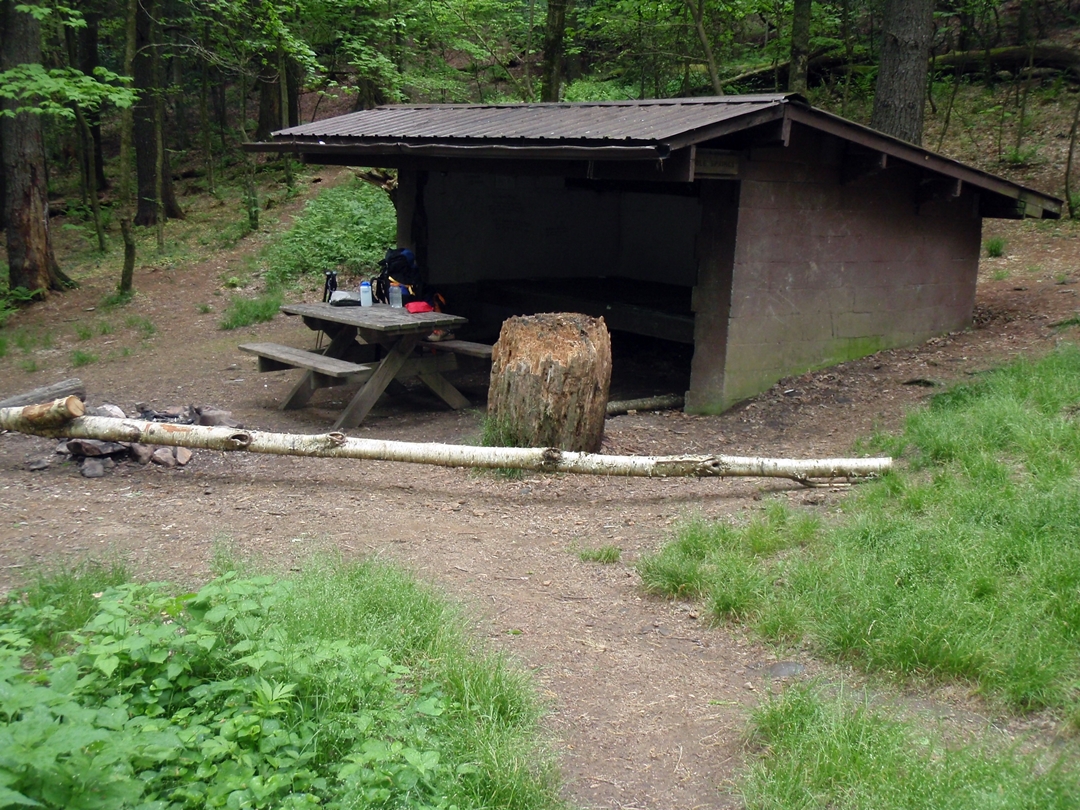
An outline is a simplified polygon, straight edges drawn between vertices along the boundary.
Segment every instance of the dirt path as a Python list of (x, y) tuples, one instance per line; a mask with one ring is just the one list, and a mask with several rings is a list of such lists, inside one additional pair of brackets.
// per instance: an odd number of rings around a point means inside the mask
[[(756, 480), (650, 481), (535, 475), (516, 480), (472, 472), (377, 462), (369, 463), (198, 452), (188, 467), (174, 471), (124, 464), (100, 479), (85, 479), (44, 440), (9, 433), (0, 437), (0, 583), (11, 587), (34, 566), (118, 553), (146, 577), (187, 580), (205, 578), (217, 543), (284, 569), (316, 551), (333, 549), (347, 556), (377, 554), (400, 561), (463, 602), (482, 634), (532, 668), (551, 711), (549, 725), (561, 754), (569, 800), (582, 807), (687, 809), (741, 806), (730, 787), (743, 761), (746, 713), (768, 689), (777, 654), (732, 628), (709, 628), (691, 605), (645, 597), (633, 566), (638, 555), (658, 547), (681, 517), (738, 515), (765, 496), (785, 497), (804, 508), (830, 512), (845, 493)], [(847, 454), (855, 437), (898, 424), (903, 412), (935, 391), (913, 380), (941, 383), (965, 378), (1019, 352), (1044, 351), (1068, 334), (1051, 326), (1076, 314), (1080, 255), (1071, 229), (1056, 237), (1031, 226), (1007, 226), (1008, 257), (988, 262), (979, 296), (979, 329), (783, 382), (748, 404), (717, 418), (641, 412), (610, 419), (604, 448), (617, 453), (723, 452), (807, 456)], [(132, 412), (137, 401), (152, 405), (211, 404), (229, 409), (250, 428), (308, 432), (324, 431), (348, 392), (320, 391), (313, 406), (290, 414), (274, 409), (290, 385), (290, 373), (256, 375), (253, 361), (234, 348), (251, 337), (288, 342), (307, 339), (302, 326), (288, 319), (233, 333), (217, 331), (224, 258), (184, 273), (164, 269), (141, 276), (138, 298), (119, 315), (92, 310), (110, 286), (104, 278), (17, 317), (12, 329), (53, 335), (48, 347), (9, 351), (0, 362), (0, 398), (75, 374), (85, 379), (91, 405), (110, 401)], [(420, 392), (379, 407), (353, 435), (425, 441), (469, 441), (478, 433), (479, 412), (451, 413)], [(622, 560), (613, 566), (581, 562), (577, 550), (609, 544), (622, 548)], [(796, 649), (782, 658), (805, 666), (804, 676), (836, 674)], [(68, 363), (72, 351), (80, 346), (96, 351), (103, 360), (74, 370)], [(149, 319), (157, 329), (149, 338), (124, 323), (133, 316)], [(977, 707), (959, 695), (959, 711), (974, 719)], [(95, 325), (95, 336), (79, 340), (79, 324)], [(117, 328), (102, 336), (96, 326), (110, 318)], [(28, 463), (49, 458), (47, 468), (31, 472)], [(483, 394), (474, 378), (466, 378), (466, 391)], [(42, 370), (29, 373), (29, 358)]]

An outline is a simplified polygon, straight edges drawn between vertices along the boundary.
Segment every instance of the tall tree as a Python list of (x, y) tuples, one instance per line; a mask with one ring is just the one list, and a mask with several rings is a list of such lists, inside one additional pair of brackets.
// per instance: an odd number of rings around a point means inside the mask
[[(5, 182), (3, 205), (6, 228), (10, 287), (49, 291), (70, 287), (73, 283), (61, 270), (54, 256), (50, 235), (45, 162), (41, 117), (27, 109), (18, 98), (4, 98), (0, 113), (0, 154)], [(41, 65), (41, 33), (39, 19), (12, 0), (0, 0), (0, 71), (7, 72)]]
[(793, 0), (790, 58), (788, 80), (788, 92), (804, 94), (807, 92), (807, 79), (809, 58), (812, 9), (812, 0)]
[(929, 66), (929, 49), (932, 35), (934, 0), (885, 0), (880, 60), (871, 123), (872, 128), (915, 144), (921, 144)]
[(541, 102), (556, 102), (560, 100), (563, 64), (565, 49), (566, 16), (569, 0), (549, 0), (548, 2), (543, 52), (543, 60), (541, 80)]
[(173, 189), (170, 163), (162, 134), (164, 123), (164, 92), (160, 54), (162, 47), (159, 37), (160, 29), (156, 15), (159, 11), (156, 0), (143, 0), (139, 3), (136, 21), (136, 51), (133, 66), (134, 85), (139, 94), (134, 113), (134, 133), (138, 195), (135, 225), (149, 225), (157, 223), (160, 209), (166, 218), (182, 219), (184, 214), (177, 201)]

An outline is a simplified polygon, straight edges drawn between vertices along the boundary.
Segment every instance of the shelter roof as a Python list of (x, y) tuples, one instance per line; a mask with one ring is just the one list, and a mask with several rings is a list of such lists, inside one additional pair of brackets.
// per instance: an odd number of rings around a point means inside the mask
[[(543, 161), (563, 167), (588, 162), (590, 178), (594, 161), (625, 165), (639, 160), (679, 167), (653, 179), (691, 181), (695, 178), (694, 149), (736, 149), (787, 142), (792, 121), (846, 140), (851, 164), (863, 172), (884, 169), (890, 160), (919, 167), (940, 182), (966, 183), (988, 194), (981, 207), (983, 215), (1016, 218), (1027, 216), (1058, 218), (1063, 201), (813, 107), (794, 93), (610, 102), (506, 104), (433, 104), (384, 106), (280, 130), (267, 142), (247, 145), (250, 150), (295, 153), (309, 162), (388, 167), (449, 168), (449, 162), (511, 173), (525, 169), (521, 161)], [(609, 167), (595, 177), (626, 177)], [(515, 160), (514, 166), (490, 161)]]

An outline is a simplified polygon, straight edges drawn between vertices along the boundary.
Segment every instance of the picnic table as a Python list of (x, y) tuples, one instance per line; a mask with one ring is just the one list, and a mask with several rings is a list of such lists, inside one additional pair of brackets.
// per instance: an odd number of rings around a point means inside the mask
[(465, 325), (467, 318), (440, 312), (413, 313), (381, 304), (365, 307), (337, 307), (324, 303), (283, 305), (280, 310), (286, 314), (300, 317), (308, 328), (329, 335), (329, 345), (320, 353), (269, 343), (241, 344), (240, 350), (259, 356), (259, 371), (269, 371), (296, 368), (306, 371), (280, 407), (284, 410), (304, 407), (318, 389), (353, 382), (364, 382), (332, 426), (334, 430), (354, 427), (362, 421), (391, 383), (416, 377), (453, 409), (466, 408), (470, 403), (441, 373), (457, 367), (454, 352), (416, 352), (419, 346), (441, 347), (438, 343), (426, 344), (422, 340), (435, 329), (449, 330)]

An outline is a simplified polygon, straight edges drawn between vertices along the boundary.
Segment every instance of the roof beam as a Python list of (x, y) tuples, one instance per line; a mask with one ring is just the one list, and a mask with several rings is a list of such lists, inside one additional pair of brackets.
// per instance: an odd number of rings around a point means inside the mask
[(1046, 215), (1056, 219), (1060, 214), (1060, 204), (1048, 195), (1036, 195), (1002, 179), (923, 149), (830, 114), (799, 105), (786, 104), (782, 106), (794, 121), (879, 152), (914, 166), (961, 180), (975, 187), (1015, 200), (1023, 198), (1034, 204)]
[(519, 145), (497, 144), (461, 145), (441, 143), (412, 143), (403, 141), (348, 143), (328, 143), (303, 139), (291, 139), (243, 144), (245, 151), (287, 153), (317, 157), (332, 157), (346, 165), (343, 161), (353, 157), (362, 160), (369, 160), (375, 156), (410, 156), (434, 158), (517, 158), (537, 160), (665, 160), (672, 151), (667, 144), (632, 146)]

